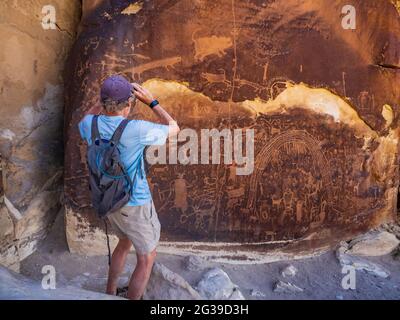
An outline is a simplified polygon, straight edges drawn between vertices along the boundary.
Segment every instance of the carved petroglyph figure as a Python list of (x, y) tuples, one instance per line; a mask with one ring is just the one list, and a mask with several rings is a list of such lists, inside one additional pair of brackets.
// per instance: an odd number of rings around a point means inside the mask
[(272, 205), (275, 209), (276, 211), (280, 211), (281, 204), (283, 200), (283, 198), (275, 198), (278, 197), (274, 194), (272, 198)]
[(373, 93), (372, 95), (367, 91), (361, 91), (358, 97), (358, 103), (360, 107), (358, 108), (362, 111), (365, 111), (370, 109), (370, 108), (374, 109), (375, 107), (374, 97)]
[(282, 91), (286, 89), (287, 83), (292, 83), (293, 85), (293, 81), (285, 77), (274, 77), (270, 79), (269, 79), (267, 83), (267, 87), (269, 91), (269, 98), (271, 99), (275, 99), (277, 95), (279, 95)]
[[(301, 231), (303, 227), (313, 222), (321, 224), (325, 221), (328, 201), (321, 198), (323, 193), (330, 182), (329, 164), (321, 150), (321, 146), (316, 139), (306, 132), (295, 130), (281, 133), (268, 142), (256, 157), (255, 165), (256, 171), (250, 178), (250, 188), (249, 199), (253, 199), (254, 203), (247, 203), (250, 211), (250, 216), (255, 215), (251, 213), (256, 211), (259, 221), (264, 221), (273, 227), (284, 226), (289, 231), (285, 236), (288, 240), (294, 237), (295, 229)], [(288, 229), (288, 225), (294, 226)], [(257, 179), (258, 183), (253, 185)], [(278, 181), (282, 181), (281, 186)]]
[[(250, 195), (248, 203), (251, 207), (256, 196), (256, 187), (263, 172), (270, 162), (274, 162), (280, 167), (282, 164), (279, 159), (279, 154), (282, 147), (284, 148), (289, 143), (295, 143), (297, 140), (301, 145), (306, 145), (321, 171), (322, 178), (326, 184), (329, 184), (330, 171), (328, 162), (318, 146), (318, 142), (314, 138), (304, 131), (299, 131), (295, 130), (282, 133), (271, 140), (271, 142), (267, 144), (257, 156), (255, 162), (255, 171), (250, 180), (250, 190), (254, 191)], [(319, 184), (316, 189), (321, 186)], [(312, 179), (310, 175), (310, 179)]]
[(184, 214), (186, 211), (188, 206), (187, 199), (188, 195), (187, 188), (187, 183), (185, 179), (184, 178), (184, 174), (178, 174), (178, 178), (174, 181), (174, 195), (175, 193), (174, 206), (178, 209), (180, 209)]
[(266, 63), (265, 64), (263, 68), (263, 82), (265, 83), (267, 81), (268, 77), (268, 70), (269, 64), (268, 62)]
[(98, 46), (99, 47), (101, 40), (99, 37), (93, 37), (95, 38), (91, 38), (85, 46), (83, 51), (84, 55), (88, 55), (89, 48), (90, 49), (93, 51), (97, 50)]
[(260, 202), (259, 213), (258, 217), (259, 216), (261, 220), (266, 221), (269, 219), (269, 207), (268, 202), (267, 200), (263, 200)]
[(229, 37), (216, 36), (214, 35), (207, 37), (201, 37), (195, 38), (196, 34), (200, 29), (193, 31), (192, 38), (193, 43), (194, 41), (195, 50), (195, 54), (194, 59), (197, 61), (202, 61), (208, 56), (212, 55), (216, 55), (221, 58), (226, 54), (226, 49), (232, 47), (233, 43), (232, 39)]
[(124, 70), (123, 72), (126, 73), (131, 73), (133, 78), (136, 79), (140, 80), (141, 78), (141, 74), (145, 72), (153, 69), (162, 68), (162, 67), (167, 69), (168, 70), (174, 66), (174, 65), (179, 63), (183, 60), (180, 56), (176, 56), (174, 57), (157, 60), (129, 68)]
[(298, 223), (302, 221), (303, 215), (303, 205), (304, 201), (302, 200), (297, 200), (296, 205), (296, 222), (298, 222)]
[(245, 86), (249, 86), (253, 88), (257, 94), (261, 94), (264, 90), (268, 92), (268, 88), (267, 87), (254, 82), (243, 79), (237, 78), (235, 81), (236, 86), (239, 87)]
[(229, 85), (231, 85), (231, 83), (226, 77), (226, 71), (223, 69), (218, 69), (218, 71), (222, 70), (222, 72), (217, 74), (213, 73), (203, 72), (201, 73), (201, 77), (205, 79), (208, 83), (207, 86), (212, 84), (219, 83), (223, 83)]

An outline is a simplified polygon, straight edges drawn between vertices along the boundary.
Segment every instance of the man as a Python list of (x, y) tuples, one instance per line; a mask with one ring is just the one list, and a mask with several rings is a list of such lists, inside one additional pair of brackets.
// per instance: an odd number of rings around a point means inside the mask
[(133, 189), (129, 202), (122, 209), (109, 215), (108, 218), (119, 239), (118, 244), (113, 252), (109, 272), (107, 287), (107, 294), (116, 295), (119, 274), (123, 271), (127, 256), (133, 243), (137, 257), (137, 264), (129, 283), (128, 295), (129, 299), (137, 300), (141, 298), (147, 285), (156, 255), (156, 249), (160, 236), (160, 225), (147, 181), (143, 163), (143, 155), (145, 147), (151, 145), (161, 145), (165, 143), (167, 138), (177, 134), (180, 130), (177, 124), (173, 119), (159, 104), (150, 92), (136, 83), (131, 83), (122, 76), (115, 75), (106, 79), (101, 88), (101, 106), (95, 106), (89, 110), (79, 124), (79, 128), (82, 138), (91, 144), (91, 128), (93, 116), (102, 113), (98, 119), (98, 125), (101, 138), (109, 140), (120, 123), (130, 114), (131, 108), (136, 102), (136, 98), (150, 107), (159, 118), (163, 124), (159, 124), (141, 120), (131, 120), (123, 132), (118, 148), (121, 154), (121, 160), (127, 170), (133, 183)]

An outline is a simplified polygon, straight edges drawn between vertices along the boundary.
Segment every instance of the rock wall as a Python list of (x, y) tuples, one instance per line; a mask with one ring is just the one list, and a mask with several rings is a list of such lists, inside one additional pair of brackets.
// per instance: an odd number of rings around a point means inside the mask
[(16, 1), (6, 0), (0, 2), (0, 37), (2, 44), (0, 55), (0, 152), (1, 159), (0, 174), (0, 263), (18, 270), (20, 261), (34, 251), (38, 241), (44, 237), (60, 208), (60, 199), (62, 187), (63, 161), (63, 84), (62, 73), (67, 55), (74, 39), (81, 12), (81, 5), (79, 0), (64, 1), (60, 0), (50, 1), (56, 11), (55, 29), (45, 30), (42, 26), (42, 8), (50, 3), (44, 0)]
[(0, 266), (0, 299), (3, 300), (125, 300), (122, 298), (77, 288), (71, 286), (61, 287), (57, 285), (55, 289), (48, 290), (44, 290), (41, 282), (34, 281), (22, 275)]
[[(153, 92), (184, 129), (195, 129), (199, 136), (203, 129), (254, 130), (254, 171), (249, 175), (236, 175), (242, 166), (237, 162), (201, 165), (185, 164), (153, 165), (150, 170), (149, 179), (161, 222), (163, 245), (170, 250), (213, 251), (222, 256), (236, 251), (248, 256), (253, 253), (262, 254), (276, 248), (296, 252), (328, 246), (393, 219), (395, 215), (399, 180), (398, 171), (399, 110), (400, 92), (399, 81), (400, 55), (399, 51), (400, 19), (392, 1), (352, 0), (356, 20), (355, 29), (345, 29), (352, 8), (344, 10), (347, 1), (297, 0), (246, 1), (224, 0), (128, 1), (86, 0), (84, 6), (81, 33), (75, 44), (67, 69), (67, 104), (65, 124), (66, 149), (65, 160), (66, 167), (65, 188), (67, 212), (67, 239), (71, 251), (86, 254), (105, 253), (104, 235), (90, 208), (85, 159), (85, 146), (79, 138), (77, 124), (86, 110), (99, 101), (100, 82), (110, 74), (119, 73), (141, 83)], [(138, 105), (130, 117), (154, 119), (146, 107)], [(246, 146), (247, 136), (243, 132), (242, 148)], [(183, 137), (178, 146), (182, 146), (189, 137)]]

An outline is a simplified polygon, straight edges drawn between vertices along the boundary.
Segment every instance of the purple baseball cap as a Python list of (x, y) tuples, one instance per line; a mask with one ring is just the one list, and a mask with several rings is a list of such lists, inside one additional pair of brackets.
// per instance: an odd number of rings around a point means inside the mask
[(114, 75), (107, 78), (103, 83), (101, 89), (101, 98), (103, 102), (108, 99), (116, 102), (121, 103), (127, 101), (130, 97), (134, 96), (132, 92), (133, 88), (132, 84), (124, 77), (120, 75)]

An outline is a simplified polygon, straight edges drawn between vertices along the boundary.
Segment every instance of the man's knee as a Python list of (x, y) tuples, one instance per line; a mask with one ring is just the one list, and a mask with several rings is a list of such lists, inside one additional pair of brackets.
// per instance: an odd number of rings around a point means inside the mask
[(117, 244), (116, 250), (119, 250), (123, 252), (129, 252), (132, 246), (132, 242), (127, 238), (122, 238), (124, 239), (119, 239), (118, 246)]
[(137, 257), (137, 263), (142, 266), (147, 267), (152, 267), (154, 263), (156, 256), (156, 250), (153, 251), (147, 254), (138, 254)]

